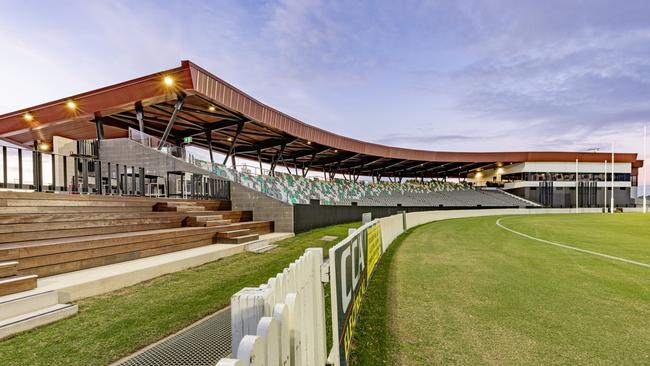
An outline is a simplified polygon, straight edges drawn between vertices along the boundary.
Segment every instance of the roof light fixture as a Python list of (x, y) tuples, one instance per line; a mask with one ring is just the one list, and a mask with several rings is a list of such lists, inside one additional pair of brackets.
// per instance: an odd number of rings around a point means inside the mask
[(209, 106), (209, 111), (214, 112), (216, 109), (214, 106)]
[(66, 107), (71, 110), (73, 110), (73, 111), (77, 109), (77, 104), (73, 100), (69, 100), (66, 104)]
[(227, 141), (228, 140), (229, 141), (233, 141), (233, 138), (232, 137), (228, 137)]
[(163, 81), (163, 82), (166, 86), (170, 87), (174, 85), (174, 80), (171, 76), (167, 75), (168, 76), (164, 76)]
[(28, 122), (34, 121), (33, 120), (34, 118), (32, 114), (28, 112), (27, 112), (23, 115), (23, 119)]
[(307, 141), (307, 144), (310, 145), (311, 145), (311, 141)]

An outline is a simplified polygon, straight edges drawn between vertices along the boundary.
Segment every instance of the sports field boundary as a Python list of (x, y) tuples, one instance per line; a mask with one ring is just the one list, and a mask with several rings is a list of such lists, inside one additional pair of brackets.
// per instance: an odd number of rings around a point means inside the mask
[(644, 267), (650, 268), (650, 264), (648, 264), (624, 258), (588, 250), (557, 242), (535, 237), (515, 230), (507, 227), (500, 222), (504, 218), (500, 218), (496, 220), (496, 225), (501, 228), (512, 233), (523, 237), (532, 240), (551, 245), (584, 253), (626, 263)]

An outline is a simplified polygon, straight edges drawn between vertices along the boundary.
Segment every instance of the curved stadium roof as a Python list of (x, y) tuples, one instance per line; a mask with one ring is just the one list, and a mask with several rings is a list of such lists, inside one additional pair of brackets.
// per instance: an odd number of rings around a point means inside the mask
[[(0, 116), (0, 137), (19, 143), (30, 143), (34, 141), (49, 141), (54, 135), (75, 139), (92, 139), (97, 137), (95, 120), (102, 123), (105, 138), (127, 137), (129, 127), (139, 129), (137, 111), (142, 110), (145, 133), (162, 137), (169, 126), (168, 141), (179, 144), (185, 137), (192, 136), (192, 144), (207, 148), (210, 144), (215, 151), (273, 164), (290, 165), (316, 170), (356, 175), (402, 176), (407, 177), (464, 176), (469, 172), (505, 164), (529, 161), (563, 161), (602, 162), (610, 159), (610, 153), (580, 152), (449, 152), (418, 150), (388, 146), (357, 140), (326, 131), (293, 118), (258, 101), (190, 61), (182, 61), (181, 66), (121, 83), (6, 114)], [(619, 162), (632, 162), (634, 174), (642, 164), (635, 153), (617, 153), (615, 160)], [(167, 76), (174, 80), (173, 86), (167, 88), (162, 81)], [(75, 111), (65, 107), (70, 100), (77, 104)], [(179, 107), (174, 123), (170, 126), (175, 107)]]

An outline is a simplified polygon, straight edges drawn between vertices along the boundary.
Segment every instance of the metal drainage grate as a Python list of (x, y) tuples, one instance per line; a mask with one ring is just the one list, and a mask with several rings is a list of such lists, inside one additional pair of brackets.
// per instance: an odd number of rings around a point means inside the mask
[(220, 311), (151, 347), (134, 355), (118, 364), (120, 366), (206, 366), (214, 366), (220, 359), (229, 355), (231, 350), (231, 321), (230, 308)]

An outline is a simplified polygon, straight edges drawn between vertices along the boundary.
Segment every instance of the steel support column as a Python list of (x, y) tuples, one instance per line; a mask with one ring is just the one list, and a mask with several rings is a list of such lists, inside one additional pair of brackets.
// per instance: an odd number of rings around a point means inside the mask
[(158, 150), (161, 150), (168, 137), (175, 122), (183, 106), (185, 97), (181, 95), (176, 103), (174, 107), (174, 110), (167, 125), (159, 144)]
[(210, 159), (211, 164), (214, 165), (214, 161), (212, 145), (212, 131), (208, 129), (205, 130), (206, 135), (209, 153)]
[(234, 153), (236, 143), (240, 134), (241, 134), (245, 122), (242, 122), (238, 125), (236, 133), (233, 139), (230, 147), (228, 152), (225, 157), (223, 163), (224, 166), (230, 156), (230, 155)]
[(138, 122), (140, 134), (140, 137), (141, 143), (144, 143), (144, 114), (143, 107), (141, 103), (142, 102), (136, 102), (135, 105), (136, 118)]

